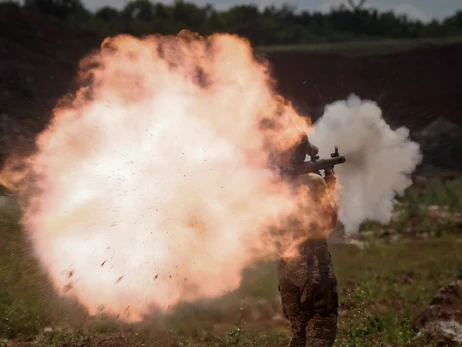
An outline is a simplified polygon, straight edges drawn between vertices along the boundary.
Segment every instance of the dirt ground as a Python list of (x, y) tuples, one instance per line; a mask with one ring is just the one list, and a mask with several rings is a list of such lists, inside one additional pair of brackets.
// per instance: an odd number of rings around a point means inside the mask
[[(316, 120), (322, 113), (325, 105), (354, 93), (361, 97), (376, 101), (383, 110), (386, 120), (393, 126), (405, 125), (413, 130), (421, 128), (441, 115), (462, 125), (462, 106), (462, 44), (452, 44), (377, 55), (365, 52), (344, 54), (324, 53), (284, 52), (264, 53), (269, 60), (279, 91), (297, 106), (303, 114), (309, 115)], [(3, 5), (0, 9), (0, 116), (7, 115), (8, 121), (2, 121), (3, 137), (17, 137), (14, 133), (21, 133), (27, 138), (41, 130), (46, 123), (57, 100), (75, 87), (76, 73), (79, 61), (87, 52), (98, 47), (103, 38), (94, 33), (82, 30), (71, 30), (51, 19), (16, 8)]]
[[(406, 126), (416, 131), (441, 116), (461, 125), (462, 121), (462, 43), (379, 55), (289, 52), (267, 53), (279, 91), (287, 98), (293, 101), (300, 111), (317, 119), (322, 113), (325, 105), (354, 93), (361, 97), (376, 101), (384, 111), (385, 119), (393, 126)], [(9, 150), (22, 141), (30, 143), (34, 135), (45, 126), (58, 99), (76, 87), (75, 79), (79, 61), (87, 52), (98, 47), (102, 38), (94, 33), (68, 29), (50, 19), (15, 8), (4, 8), (0, 7), (0, 162)], [(419, 244), (412, 253), (407, 246), (394, 251), (385, 246), (370, 250), (352, 248), (347, 255), (343, 248), (337, 252), (338, 264), (346, 264), (340, 284), (346, 289), (374, 275), (377, 283), (370, 284), (365, 288), (380, 297), (364, 305), (385, 322), (386, 327), (401, 327), (404, 320), (381, 313), (392, 307), (398, 312), (404, 311), (402, 289), (396, 288), (396, 276), (400, 276), (409, 293), (410, 306), (418, 312), (427, 304), (434, 291), (456, 272), (453, 258), (460, 239), (427, 244), (428, 261), (411, 268), (412, 261), (426, 258), (418, 255), (427, 249)], [(15, 347), (34, 346), (90, 346), (115, 347), (134, 346), (132, 340), (116, 336), (110, 337), (78, 337), (41, 340), (8, 344)], [(390, 252), (396, 252), (395, 257), (409, 255), (410, 261), (388, 271), (383, 270), (383, 264), (388, 262)], [(445, 266), (432, 265), (431, 256), (437, 259), (447, 256)], [(360, 255), (371, 261), (366, 262), (358, 256), (358, 264), (351, 264), (351, 253)], [(283, 325), (280, 320), (266, 319), (270, 327), (279, 327)], [(278, 335), (271, 341), (283, 341), (271, 345), (285, 345), (287, 337)], [(356, 273), (347, 273), (348, 269), (365, 269)], [(357, 330), (363, 334), (363, 321)], [(394, 341), (401, 341), (398, 332)], [(432, 285), (429, 289), (424, 286), (428, 282)], [(372, 334), (378, 334), (377, 330), (370, 329)], [(260, 331), (269, 330), (265, 325)], [(412, 275), (411, 270), (418, 274)], [(21, 133), (25, 139), (20, 139)]]
[(377, 102), (384, 112), (385, 119), (393, 126), (407, 126), (412, 130), (416, 130), (428, 124), (438, 117), (443, 116), (456, 123), (462, 124), (462, 117), (460, 113), (462, 106), (462, 44), (455, 44), (440, 47), (416, 49), (404, 52), (376, 55), (361, 54), (355, 55), (279, 52), (268, 55), (273, 68), (274, 75), (283, 94), (315, 119), (322, 114), (324, 106), (336, 100), (344, 99), (353, 92), (362, 98), (370, 99)]
[(76, 87), (76, 74), (79, 61), (87, 52), (101, 44), (101, 38), (91, 32), (71, 30), (51, 19), (21, 9), (0, 4), (0, 157), (5, 155), (12, 147), (18, 147), (18, 136), (23, 135), (29, 143), (32, 137), (45, 126), (50, 118), (53, 108), (61, 97)]

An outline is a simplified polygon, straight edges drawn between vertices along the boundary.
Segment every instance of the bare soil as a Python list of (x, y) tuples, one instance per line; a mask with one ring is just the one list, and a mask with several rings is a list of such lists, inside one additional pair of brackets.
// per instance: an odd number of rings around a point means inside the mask
[[(353, 92), (363, 98), (375, 100), (384, 111), (384, 117), (393, 126), (406, 126), (413, 130), (419, 129), (441, 116), (462, 125), (462, 63), (462, 42), (404, 51), (376, 54), (369, 54), (365, 51), (343, 54), (339, 53), (274, 51), (263, 53), (269, 60), (279, 91), (296, 105), (303, 114), (309, 115), (315, 120), (322, 115), (324, 106), (334, 101), (344, 99)], [(0, 13), (0, 113), (8, 116), (7, 132), (15, 134), (8, 147), (20, 132), (28, 140), (47, 124), (53, 107), (62, 96), (76, 88), (76, 76), (79, 60), (90, 51), (98, 48), (103, 38), (98, 34), (86, 30), (69, 28), (52, 19), (15, 7), (1, 5)], [(8, 151), (4, 147), (0, 155)], [(0, 142), (0, 147), (7, 146)]]
[(420, 329), (423, 334), (436, 340), (438, 346), (457, 346), (462, 343), (462, 281), (460, 280), (452, 283), (445, 287), (441, 288), (432, 300), (429, 305), (416, 319), (416, 326)]
[(376, 101), (384, 112), (384, 117), (393, 127), (404, 126), (417, 130), (427, 125), (437, 118), (442, 116), (462, 126), (462, 117), (460, 111), (462, 103), (462, 44), (452, 44), (431, 48), (424, 48), (386, 54), (374, 55), (365, 54), (353, 55), (324, 53), (284, 52), (267, 53), (280, 91), (284, 96), (293, 101), (303, 111), (311, 115), (314, 120), (322, 115), (324, 106), (334, 101), (344, 99), (354, 93), (362, 98)]

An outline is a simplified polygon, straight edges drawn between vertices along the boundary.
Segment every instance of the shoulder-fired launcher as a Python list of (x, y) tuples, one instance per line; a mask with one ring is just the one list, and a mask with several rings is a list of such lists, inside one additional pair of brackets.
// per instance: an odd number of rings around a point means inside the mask
[(284, 177), (291, 177), (309, 173), (315, 173), (319, 174), (320, 170), (324, 170), (325, 175), (332, 173), (335, 166), (336, 165), (344, 163), (347, 159), (345, 157), (339, 154), (337, 145), (335, 148), (335, 152), (331, 154), (331, 158), (327, 159), (319, 159), (319, 156), (312, 156), (310, 161), (302, 163), (293, 167), (281, 169), (280, 174)]

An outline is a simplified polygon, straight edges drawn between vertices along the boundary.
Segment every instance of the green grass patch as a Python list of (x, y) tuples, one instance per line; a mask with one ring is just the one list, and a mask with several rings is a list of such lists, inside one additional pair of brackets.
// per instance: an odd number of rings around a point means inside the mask
[[(60, 298), (55, 293), (44, 271), (38, 266), (26, 237), (19, 225), (20, 214), (17, 206), (0, 208), (0, 346), (26, 346), (33, 342), (37, 345), (54, 347), (71, 346), (102, 346), (101, 338), (127, 338), (113, 345), (122, 346), (143, 343), (148, 346), (286, 346), (290, 336), (287, 321), (282, 318), (277, 287), (276, 266), (274, 262), (259, 263), (244, 271), (240, 288), (219, 299), (181, 305), (165, 317), (150, 317), (140, 324), (128, 325), (109, 317), (89, 317), (78, 303)], [(439, 288), (462, 276), (462, 236), (454, 233), (431, 231), (432, 237), (420, 240), (404, 239), (388, 244), (373, 239), (362, 248), (353, 245), (337, 244), (330, 246), (337, 277), (341, 304), (338, 336), (335, 346), (434, 346), (415, 339), (417, 333), (413, 325), (414, 319), (428, 304)], [(401, 200), (408, 214), (422, 218), (420, 205), (442, 204), (458, 211), (460, 201), (452, 196), (459, 187), (460, 181), (443, 183), (431, 182), (425, 191), (411, 189)], [(384, 227), (372, 222), (362, 224), (362, 230), (377, 233)], [(433, 228), (432, 223), (422, 220), (422, 227)], [(52, 332), (43, 332), (46, 327), (53, 328)]]
[(457, 44), (462, 42), (462, 37), (448, 37), (444, 38), (409, 39), (399, 39), (369, 40), (342, 42), (336, 43), (319, 43), (311, 44), (263, 46), (254, 48), (257, 53), (291, 53), (295, 52), (310, 53), (334, 53), (348, 55), (370, 55), (385, 54), (421, 48), (428, 48), (451, 44)]
[(402, 203), (406, 204), (409, 212), (413, 215), (417, 215), (420, 211), (420, 206), (445, 206), (452, 212), (462, 212), (462, 178), (459, 178), (452, 180), (445, 181), (435, 178), (429, 180), (426, 184), (424, 188), (414, 186), (407, 190), (405, 195), (399, 199)]
[(415, 340), (416, 332), (413, 327), (413, 320), (423, 310), (440, 287), (445, 285), (461, 276), (462, 256), (459, 252), (462, 238), (451, 236), (417, 241), (399, 242), (387, 245), (376, 243), (362, 249), (342, 245), (332, 247), (332, 254), (339, 283), (342, 305), (339, 334), (335, 346), (376, 346), (382, 344), (388, 344), (394, 346), (424, 346), (423, 341)]

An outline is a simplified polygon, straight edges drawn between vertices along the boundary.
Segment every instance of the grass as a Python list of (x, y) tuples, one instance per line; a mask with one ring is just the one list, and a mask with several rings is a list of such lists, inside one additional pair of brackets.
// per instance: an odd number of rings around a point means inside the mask
[[(462, 179), (460, 178), (446, 182), (436, 179), (429, 180), (424, 189), (417, 187), (412, 187), (408, 189), (405, 195), (398, 200), (402, 203), (400, 215), (394, 226), (399, 231), (403, 231), (408, 226), (410, 221), (419, 224), (414, 227), (419, 229), (425, 233), (438, 236), (444, 233), (450, 233), (456, 231), (456, 226), (453, 219), (447, 217), (454, 213), (462, 213)], [(439, 214), (440, 218), (435, 219), (435, 216), (430, 216), (427, 209), (436, 208), (440, 210)]]
[(458, 43), (462, 43), (462, 37), (448, 37), (446, 38), (404, 39), (366, 40), (335, 43), (322, 43), (310, 44), (271, 46), (266, 46), (256, 47), (255, 50), (258, 53), (291, 53), (295, 52), (318, 53), (335, 53), (349, 55), (366, 55), (385, 54), (419, 48), (425, 48)]
[(422, 311), (439, 288), (458, 278), (462, 261), (462, 257), (459, 253), (461, 239), (451, 235), (417, 242), (406, 242), (386, 245), (382, 244), (370, 245), (361, 251), (353, 246), (349, 247), (341, 246), (332, 249), (332, 254), (338, 278), (344, 310), (340, 319), (341, 333), (337, 341), (337, 346), (345, 346), (355, 340), (357, 344), (375, 345), (379, 342), (384, 342), (396, 346), (403, 335), (415, 335), (412, 326), (412, 322), (416, 315)]
[[(428, 182), (425, 190), (421, 190), (413, 189), (409, 190), (407, 196), (410, 202), (416, 204), (419, 200), (423, 204), (428, 206), (432, 205), (443, 206), (447, 206), (450, 211), (455, 212), (462, 212), (462, 179), (457, 179), (444, 183), (437, 179), (433, 179)], [(414, 198), (411, 198), (412, 194)]]
[[(148, 346), (286, 346), (290, 337), (287, 323), (281, 316), (276, 277), (276, 265), (272, 262), (256, 264), (245, 272), (241, 288), (218, 300), (182, 305), (165, 317), (151, 317), (136, 325), (127, 325), (108, 317), (89, 317), (78, 303), (57, 298), (46, 276), (36, 264), (26, 239), (19, 226), (20, 213), (16, 206), (0, 208), (0, 346), (47, 346), (51, 347), (76, 346), (133, 346), (139, 343)], [(432, 347), (437, 345), (416, 339), (415, 318), (428, 304), (439, 288), (462, 276), (462, 236), (446, 225), (428, 223), (434, 237), (416, 240), (404, 238), (392, 243), (383, 243), (377, 236), (370, 237), (364, 248), (346, 244), (335, 244), (330, 247), (337, 276), (341, 303), (338, 334), (335, 347), (386, 346), (413, 346)], [(424, 190), (412, 187), (401, 199), (403, 214), (408, 220), (412, 215), (424, 220), (424, 205), (445, 205), (449, 211), (462, 211), (461, 194), (456, 194), (462, 187), (462, 180), (445, 183), (432, 179)], [(362, 229), (378, 235), (385, 227), (372, 222), (363, 223)]]

